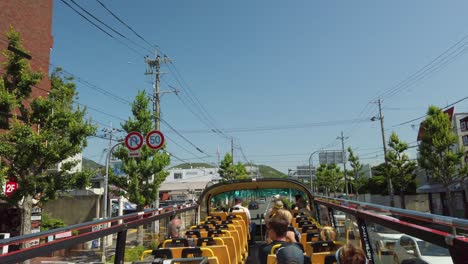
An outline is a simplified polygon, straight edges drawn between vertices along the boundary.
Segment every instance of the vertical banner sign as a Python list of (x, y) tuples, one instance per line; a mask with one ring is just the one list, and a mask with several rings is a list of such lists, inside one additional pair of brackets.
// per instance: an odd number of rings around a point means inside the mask
[[(34, 206), (32, 209), (31, 214), (31, 233), (38, 233), (40, 232), (42, 213), (42, 208), (38, 206)], [(30, 243), (31, 246), (34, 246), (39, 244), (39, 239), (35, 239), (37, 240), (31, 240)]]
[(128, 133), (126, 137), (124, 142), (126, 147), (129, 149), (129, 157), (139, 157), (139, 150), (142, 146), (144, 142), (143, 137), (140, 133), (136, 131), (131, 131), (133, 132)]
[(371, 263), (375, 263), (374, 261), (372, 252), (373, 252), (369, 236), (367, 231), (367, 227), (365, 221), (361, 218), (357, 217), (357, 221), (359, 228), (360, 235), (361, 237), (362, 247), (365, 253), (367, 258), (370, 262)]

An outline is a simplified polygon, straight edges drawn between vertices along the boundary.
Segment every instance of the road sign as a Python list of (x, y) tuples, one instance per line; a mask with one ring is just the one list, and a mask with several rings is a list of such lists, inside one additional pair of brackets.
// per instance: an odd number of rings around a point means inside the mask
[(338, 164), (343, 163), (343, 160), (346, 160), (346, 153), (341, 150), (327, 150), (319, 152), (319, 163), (322, 164), (331, 164), (333, 163)]
[(18, 186), (17, 182), (12, 181), (8, 181), (5, 186), (5, 194), (8, 198), (9, 197), (17, 190)]
[(141, 148), (144, 142), (143, 141), (143, 137), (139, 132), (133, 131), (129, 133), (128, 133), (126, 137), (125, 138), (125, 146), (131, 151), (135, 151)]
[(163, 135), (160, 131), (156, 130), (153, 130), (146, 135), (146, 143), (149, 148), (156, 150), (162, 147), (164, 143), (165, 140)]

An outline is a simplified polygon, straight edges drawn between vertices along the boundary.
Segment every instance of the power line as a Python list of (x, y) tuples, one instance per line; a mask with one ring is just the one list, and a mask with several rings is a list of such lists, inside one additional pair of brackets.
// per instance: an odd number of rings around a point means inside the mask
[(108, 32), (92, 21), (85, 16), (80, 12), (77, 10), (64, 0), (60, 0), (61, 2), (65, 4), (75, 12), (87, 21), (104, 33), (110, 37), (114, 39), (125, 46), (129, 49), (138, 54), (144, 57), (145, 55), (142, 53), (131, 47), (122, 41), (118, 39)]
[(113, 12), (103, 4), (100, 0), (95, 0), (106, 10), (115, 18), (121, 23), (125, 26), (130, 30), (138, 37), (152, 47), (154, 46), (157, 47), (159, 46), (155, 45), (154, 45), (149, 42), (145, 39), (139, 34), (131, 27), (121, 19)]
[(84, 12), (109, 29), (116, 34), (130, 42), (135, 45), (151, 53), (152, 51), (141, 45), (135, 42), (121, 33), (110, 26), (92, 14), (80, 5), (75, 2), (74, 0), (69, 0), (73, 3)]
[[(423, 118), (427, 116), (428, 115), (424, 115), (417, 118), (412, 119), (408, 121), (394, 125), (391, 127), (395, 127), (407, 124), (418, 120)], [(456, 101), (441, 108), (443, 110), (455, 105), (467, 99), (468, 99), (468, 96), (465, 97)]]

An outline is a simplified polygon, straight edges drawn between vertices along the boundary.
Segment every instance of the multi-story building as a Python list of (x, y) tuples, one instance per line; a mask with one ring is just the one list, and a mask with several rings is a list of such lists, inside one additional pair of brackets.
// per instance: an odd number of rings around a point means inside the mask
[(455, 113), (453, 117), (453, 129), (455, 133), (458, 137), (458, 143), (457, 147), (462, 150), (465, 153), (464, 158), (465, 163), (468, 163), (468, 113)]
[(192, 168), (188, 169), (170, 169), (169, 174), (166, 179), (161, 185), (160, 190), (160, 196), (162, 192), (162, 200), (193, 200), (197, 199), (199, 195), (205, 188), (208, 183), (214, 181), (219, 181), (220, 177), (217, 168)]

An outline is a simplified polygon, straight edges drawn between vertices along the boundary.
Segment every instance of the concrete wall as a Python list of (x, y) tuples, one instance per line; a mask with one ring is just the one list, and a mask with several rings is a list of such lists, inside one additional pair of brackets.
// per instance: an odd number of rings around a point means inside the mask
[[(427, 194), (417, 194), (415, 195), (406, 195), (405, 198), (406, 209), (411, 210), (430, 213), (430, 210), (428, 196)], [(372, 203), (381, 205), (390, 206), (390, 196), (375, 195), (367, 194), (359, 195), (358, 200), (364, 202)], [(395, 207), (399, 208), (401, 207), (400, 196), (396, 195), (394, 198), (395, 203)]]
[(91, 221), (95, 218), (99, 217), (100, 204), (101, 196), (95, 195), (88, 195), (84, 196), (79, 196), (61, 197), (56, 200), (48, 201), (43, 207), (43, 212), (44, 212), (54, 218), (62, 219), (67, 225), (71, 225), (89, 221)]

